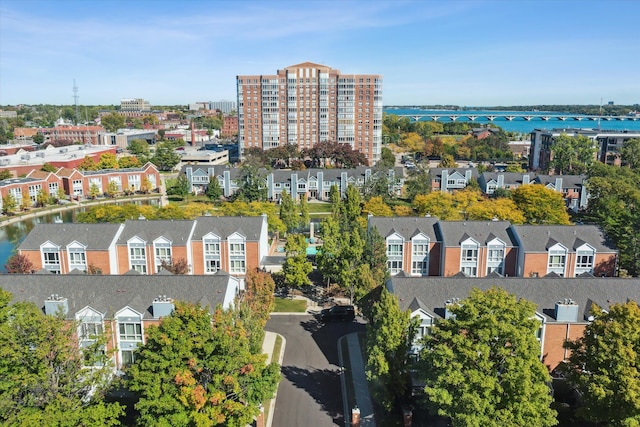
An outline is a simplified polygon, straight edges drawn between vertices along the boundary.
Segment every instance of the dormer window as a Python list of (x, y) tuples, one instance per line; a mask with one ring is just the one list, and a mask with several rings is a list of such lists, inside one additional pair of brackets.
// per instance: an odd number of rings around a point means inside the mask
[(421, 234), (412, 238), (412, 254), (411, 275), (419, 275), (423, 276), (428, 275), (429, 253), (429, 245), (430, 241), (428, 237)]
[(565, 273), (567, 251), (565, 247), (559, 244), (557, 244), (548, 249), (548, 263), (547, 274), (553, 272), (559, 275), (564, 277)]
[(235, 233), (228, 237), (229, 253), (229, 257), (230, 273), (235, 274), (245, 274), (246, 270), (246, 245), (244, 236), (237, 233)]
[(403, 246), (404, 242), (401, 236), (397, 234), (393, 234), (387, 238), (387, 261), (388, 269), (391, 275), (397, 274), (403, 270)]
[(128, 242), (129, 260), (131, 269), (136, 271), (142, 274), (147, 274), (146, 246), (145, 242), (140, 239), (136, 237)]
[(57, 274), (61, 274), (60, 255), (60, 248), (56, 245), (50, 242), (47, 242), (41, 246), (42, 262), (43, 268), (52, 273)]
[(154, 243), (154, 252), (155, 258), (156, 272), (160, 271), (162, 267), (162, 262), (170, 264), (172, 260), (172, 246), (170, 241), (164, 238), (158, 238)]
[(74, 241), (74, 242), (67, 246), (67, 251), (69, 262), (69, 271), (75, 270), (85, 271), (87, 270), (86, 251), (85, 247), (79, 243)]
[(204, 252), (205, 270), (205, 274), (213, 274), (217, 272), (221, 268), (220, 255), (220, 238), (212, 233), (206, 235), (203, 239)]
[(487, 243), (487, 274), (494, 272), (502, 275), (504, 270), (505, 246), (503, 242), (498, 239), (495, 239)]
[(593, 273), (594, 269), (595, 250), (591, 245), (585, 244), (576, 249), (576, 255), (575, 276), (578, 276), (584, 273)]
[(478, 251), (479, 245), (474, 239), (468, 239), (461, 243), (461, 259), (460, 266), (463, 273), (470, 277), (477, 277)]

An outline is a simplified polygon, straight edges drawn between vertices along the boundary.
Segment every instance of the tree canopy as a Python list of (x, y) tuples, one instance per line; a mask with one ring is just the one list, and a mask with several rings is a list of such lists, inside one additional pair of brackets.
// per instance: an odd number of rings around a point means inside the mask
[(252, 352), (245, 323), (250, 320), (239, 317), (235, 311), (218, 308), (211, 315), (208, 309), (188, 303), (176, 302), (175, 309), (171, 315), (163, 319), (160, 325), (147, 327), (147, 341), (138, 350), (136, 361), (128, 370), (128, 388), (140, 395), (136, 408), (140, 413), (138, 425), (203, 426), (214, 426), (245, 427), (259, 412), (259, 405), (274, 395), (279, 379), (279, 367), (276, 363), (266, 364), (266, 355)]
[(512, 198), (519, 210), (523, 213), (526, 223), (531, 224), (570, 224), (570, 219), (561, 192), (546, 188), (544, 185), (537, 184), (520, 185), (512, 194)]
[(103, 116), (102, 117), (100, 122), (103, 127), (109, 132), (116, 132), (119, 128), (124, 128), (125, 124), (125, 117), (117, 113), (110, 113)]
[(640, 367), (637, 362), (640, 352), (640, 309), (635, 301), (630, 301), (624, 304), (616, 304), (609, 307), (607, 312), (594, 304), (591, 313), (595, 320), (587, 325), (582, 337), (570, 343), (571, 354), (564, 368), (570, 382), (574, 384), (582, 394), (582, 404), (577, 412), (587, 420), (615, 426), (640, 426)]
[(540, 345), (536, 338), (536, 332), (541, 326), (535, 315), (535, 307), (532, 303), (509, 294), (503, 289), (493, 288), (483, 292), (475, 288), (467, 299), (452, 302), (446, 307), (451, 316), (435, 323), (424, 340), (424, 346), (420, 359), (421, 373), (426, 382), (425, 391), (429, 400), (429, 406), (440, 415), (450, 418), (453, 426), (553, 426), (557, 423), (555, 410), (550, 409), (552, 398), (547, 383), (551, 380), (547, 369), (540, 360)]

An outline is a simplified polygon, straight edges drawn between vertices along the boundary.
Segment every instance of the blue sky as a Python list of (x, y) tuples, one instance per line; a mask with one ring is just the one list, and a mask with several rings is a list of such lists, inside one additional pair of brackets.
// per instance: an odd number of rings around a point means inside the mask
[(119, 104), (121, 98), (146, 98), (153, 105), (169, 105), (223, 99), (236, 100), (235, 76), (247, 74), (273, 74), (284, 67), (306, 61), (321, 63), (346, 73), (374, 73), (384, 75), (384, 105), (454, 104), (464, 106), (555, 104), (595, 104), (612, 101), (618, 104), (640, 104), (640, 37), (637, 30), (640, 1), (545, 0), (531, 1), (431, 0), (358, 1), (326, 0), (257, 1), (67, 0), (0, 0), (0, 104), (73, 104), (73, 79), (77, 84), (80, 105)]

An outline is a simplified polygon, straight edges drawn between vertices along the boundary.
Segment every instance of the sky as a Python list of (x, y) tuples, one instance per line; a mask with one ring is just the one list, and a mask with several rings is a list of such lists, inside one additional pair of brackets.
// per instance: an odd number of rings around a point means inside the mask
[(144, 98), (154, 105), (183, 105), (200, 101), (236, 100), (236, 75), (274, 74), (281, 68), (307, 61), (329, 66), (347, 74), (382, 74), (384, 105), (508, 106), (554, 104), (596, 104), (612, 101), (616, 104), (631, 105), (640, 103), (640, 36), (637, 30), (640, 7), (639, 0), (508, 0), (494, 1), (472, 0), (288, 0), (209, 0), (0, 0), (0, 105), (31, 104), (74, 104), (74, 79), (79, 105), (119, 105), (121, 98)]

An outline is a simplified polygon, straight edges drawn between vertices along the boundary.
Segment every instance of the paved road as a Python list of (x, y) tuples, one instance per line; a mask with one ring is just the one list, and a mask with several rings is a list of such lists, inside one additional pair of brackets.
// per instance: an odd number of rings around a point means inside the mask
[(282, 366), (282, 380), (279, 385), (272, 427), (299, 426), (344, 426), (342, 397), (339, 374), (339, 366), (337, 352), (337, 341), (339, 337), (348, 333), (365, 330), (365, 326), (359, 322), (319, 324), (312, 315), (274, 315), (266, 326), (266, 330), (282, 334), (286, 340), (285, 354)]

